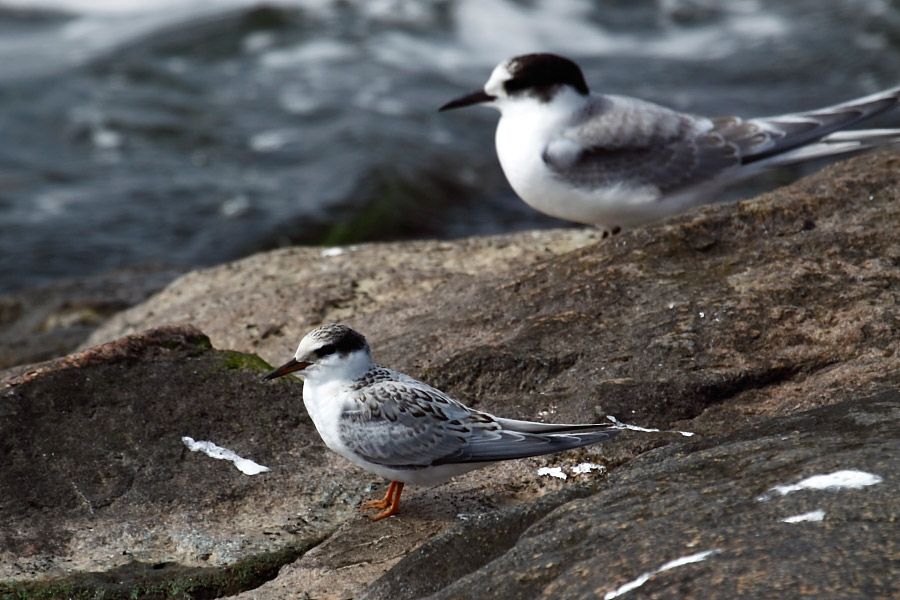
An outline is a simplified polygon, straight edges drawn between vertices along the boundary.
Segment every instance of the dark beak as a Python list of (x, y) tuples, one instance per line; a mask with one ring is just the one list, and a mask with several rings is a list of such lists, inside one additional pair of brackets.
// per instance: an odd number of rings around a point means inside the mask
[(439, 108), (439, 112), (487, 102), (497, 99), (481, 90), (466, 95), (451, 101)]
[(291, 360), (266, 375), (262, 379), (262, 381), (268, 381), (288, 374), (297, 371), (303, 370), (312, 364), (308, 362), (300, 362), (292, 358)]

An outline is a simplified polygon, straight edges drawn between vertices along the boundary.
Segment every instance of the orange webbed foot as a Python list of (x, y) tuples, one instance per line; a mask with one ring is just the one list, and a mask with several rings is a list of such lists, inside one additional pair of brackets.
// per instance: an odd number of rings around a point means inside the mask
[(359, 510), (378, 509), (382, 511), (374, 516), (371, 520), (374, 522), (395, 514), (399, 511), (399, 498), (405, 483), (392, 481), (384, 498), (380, 500), (369, 501), (361, 506)]

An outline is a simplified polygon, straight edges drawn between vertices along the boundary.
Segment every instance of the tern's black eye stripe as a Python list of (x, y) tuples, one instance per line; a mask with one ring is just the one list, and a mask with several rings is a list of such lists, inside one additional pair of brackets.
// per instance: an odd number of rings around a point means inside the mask
[(319, 359), (336, 353), (343, 355), (368, 348), (365, 338), (360, 334), (348, 328), (343, 328), (346, 329), (338, 335), (330, 338), (331, 342), (312, 351)]
[(526, 88), (532, 86), (531, 82), (524, 79), (518, 78), (513, 78), (503, 83), (504, 88), (509, 94)]
[(333, 349), (342, 354), (347, 354), (367, 347), (366, 341), (364, 337), (358, 333), (348, 328), (345, 333), (335, 340), (333, 345)]
[(334, 353), (336, 349), (333, 344), (329, 344), (319, 348), (314, 351), (317, 357), (323, 357)]

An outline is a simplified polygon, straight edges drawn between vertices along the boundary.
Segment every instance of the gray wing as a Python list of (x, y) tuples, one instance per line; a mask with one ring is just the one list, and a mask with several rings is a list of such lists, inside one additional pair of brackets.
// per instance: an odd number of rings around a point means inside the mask
[(374, 383), (361, 390), (358, 410), (343, 412), (339, 425), (340, 437), (349, 449), (369, 462), (394, 468), (423, 468), (457, 452), (468, 443), (473, 431), (501, 428), (490, 415), (471, 410), (438, 390), (414, 380), (406, 381), (386, 381)]
[(818, 140), (829, 142), (833, 133), (895, 107), (900, 103), (900, 86), (860, 99), (813, 111), (752, 119), (733, 117), (705, 118), (678, 112), (636, 99), (614, 96), (597, 96), (589, 109), (545, 149), (543, 156), (545, 163), (562, 177), (585, 189), (595, 189), (622, 183), (637, 186), (653, 186), (665, 195), (720, 178), (732, 170), (764, 161), (768, 164), (785, 164), (897, 142), (898, 130), (880, 134), (885, 140), (871, 141), (862, 131), (858, 140), (853, 135), (833, 136), (836, 143), (804, 153), (798, 149)]
[(443, 393), (422, 383), (390, 381), (373, 384), (361, 392), (360, 410), (344, 412), (340, 422), (340, 434), (343, 442), (355, 453), (372, 463), (399, 469), (415, 469), (435, 465), (472, 462), (489, 462), (552, 453), (609, 439), (618, 432), (605, 425), (575, 426), (555, 426), (496, 418), (491, 415), (470, 409)]
[(590, 190), (623, 184), (638, 187), (651, 185), (664, 194), (714, 179), (726, 170), (740, 165), (740, 144), (718, 132), (713, 120), (674, 111), (642, 100), (613, 96), (602, 96), (594, 99), (588, 112), (578, 117), (577, 122), (548, 144), (542, 156), (545, 163), (562, 178), (582, 188)]

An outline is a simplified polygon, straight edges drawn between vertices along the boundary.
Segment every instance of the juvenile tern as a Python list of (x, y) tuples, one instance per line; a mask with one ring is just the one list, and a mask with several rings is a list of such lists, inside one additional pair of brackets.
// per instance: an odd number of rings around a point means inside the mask
[(822, 157), (842, 155), (900, 142), (900, 129), (839, 131), (899, 105), (900, 86), (823, 109), (762, 118), (708, 117), (683, 113), (635, 98), (591, 93), (580, 69), (572, 60), (552, 54), (541, 53), (518, 56), (504, 61), (495, 68), (483, 89), (456, 99), (438, 109), (442, 111), (479, 104), (500, 110), (495, 142), (502, 169), (515, 192), (534, 209), (555, 217), (599, 227), (609, 232), (633, 228), (712, 200), (719, 189), (774, 167), (795, 164)]
[(342, 324), (326, 324), (313, 330), (302, 339), (293, 358), (262, 378), (267, 381), (294, 372), (304, 378), (303, 395), (304, 404), (324, 443), (332, 450), (365, 469), (389, 479), (390, 485), (384, 499), (365, 503), (361, 509), (380, 509), (372, 520), (379, 520), (398, 512), (401, 492), (406, 483), (430, 486), (442, 483), (453, 477), (493, 462), (548, 454), (608, 440), (619, 432), (610, 424), (549, 424), (502, 418), (470, 408), (442, 392), (406, 375), (373, 363), (368, 343), (361, 334)]

